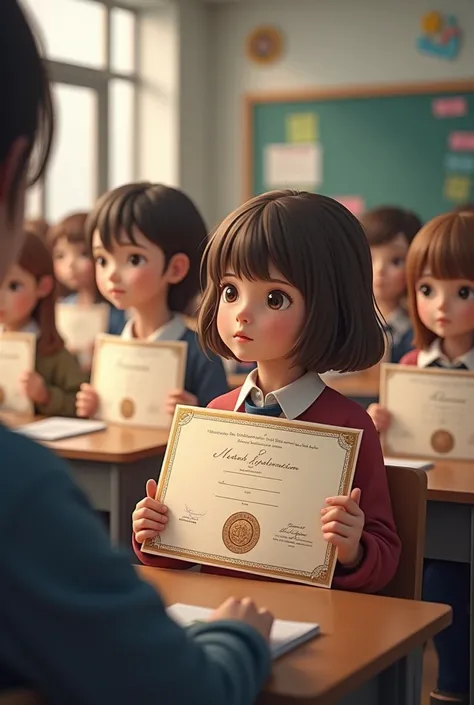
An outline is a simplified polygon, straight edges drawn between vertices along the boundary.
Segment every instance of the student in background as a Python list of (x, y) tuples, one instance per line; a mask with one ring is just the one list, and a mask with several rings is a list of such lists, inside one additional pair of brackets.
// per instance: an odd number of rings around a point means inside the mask
[[(183, 315), (199, 291), (199, 275), (201, 248), (207, 237), (205, 224), (193, 203), (182, 191), (166, 186), (147, 183), (136, 183), (120, 187), (104, 195), (98, 202), (88, 219), (87, 233), (96, 265), (96, 280), (100, 293), (120, 310), (129, 309), (131, 316), (122, 333), (122, 338), (149, 341), (185, 341), (188, 345), (184, 388), (174, 391), (166, 402), (167, 409), (171, 416), (177, 404), (206, 406), (211, 400), (228, 389), (222, 362), (218, 357), (201, 349), (195, 332), (187, 327)], [(99, 403), (98, 395), (90, 383), (82, 386), (77, 398), (78, 416), (90, 417), (96, 413)]]
[(33, 332), (37, 337), (35, 371), (26, 372), (21, 380), (24, 395), (34, 404), (37, 413), (48, 416), (75, 416), (75, 397), (86, 376), (81, 370), (77, 359), (65, 349), (63, 341), (56, 328), (55, 319), (55, 309), (56, 297), (52, 258), (47, 245), (34, 234), (27, 233), (17, 263), (10, 268), (0, 290), (0, 323), (2, 331), (11, 332)]
[[(414, 327), (416, 349), (403, 356), (401, 363), (422, 368), (431, 367), (474, 371), (474, 212), (461, 212), (438, 216), (424, 226), (412, 242), (407, 259), (407, 277), (410, 311)], [(427, 560), (425, 564), (423, 596), (426, 601), (449, 604), (453, 610), (453, 624), (434, 638), (439, 662), (438, 685), (432, 696), (432, 701), (463, 703), (469, 703), (470, 633), (469, 600), (470, 583), (469, 565), (455, 562)], [(379, 431), (388, 430), (391, 420), (389, 411), (375, 404), (371, 411), (372, 417)]]
[(398, 363), (405, 353), (412, 349), (413, 330), (405, 305), (406, 290), (405, 261), (410, 243), (423, 224), (414, 213), (398, 208), (389, 206), (367, 211), (360, 219), (365, 230), (370, 247), (373, 267), (373, 288), (377, 305), (386, 322), (389, 334), (390, 350), (388, 361)]
[[(367, 592), (378, 592), (390, 582), (397, 568), (401, 546), (395, 528), (381, 447), (373, 424), (363, 408), (324, 384), (319, 375), (330, 370), (353, 371), (365, 369), (376, 364), (384, 353), (384, 334), (373, 303), (370, 252), (364, 232), (357, 219), (342, 205), (327, 197), (303, 192), (275, 191), (257, 197), (244, 204), (224, 220), (210, 239), (204, 257), (207, 284), (199, 314), (198, 329), (204, 346), (223, 357), (250, 362), (257, 359), (257, 369), (249, 374), (243, 386), (212, 401), (210, 408), (239, 411), (258, 415), (279, 416), (308, 422), (364, 429), (351, 495), (328, 498), (324, 507), (314, 506), (315, 522), (320, 515), (323, 537), (338, 548), (338, 560), (333, 583), (334, 587)], [(155, 500), (156, 481), (148, 480), (147, 497), (139, 502), (133, 515), (133, 548), (143, 564), (185, 569), (190, 564), (141, 552), (142, 541), (156, 536), (167, 524), (167, 508)], [(233, 574), (230, 570), (203, 566), (203, 572)]]
[[(212, 621), (183, 630), (168, 617), (161, 599), (152, 587), (139, 580), (128, 558), (110, 548), (108, 537), (82, 494), (72, 481), (67, 466), (55, 453), (0, 425), (1, 468), (0, 479), (0, 551), (2, 570), (0, 589), (0, 693), (19, 688), (33, 689), (50, 705), (73, 703), (84, 705), (147, 705), (190, 702), (209, 705), (252, 705), (268, 675), (271, 661), (267, 642), (273, 618), (264, 610), (259, 610), (248, 600), (229, 600), (213, 614)], [(31, 176), (38, 179), (45, 170), (52, 139), (52, 107), (48, 83), (35, 41), (16, 0), (2, 0), (0, 33), (0, 133), (0, 284), (22, 248), (25, 192), (32, 151), (38, 160)], [(15, 81), (11, 74), (11, 66), (15, 66)]]
[[(77, 212), (69, 215), (49, 229), (47, 240), (52, 252), (56, 280), (65, 292), (71, 292), (62, 299), (62, 302), (87, 306), (104, 302), (98, 291), (95, 280), (95, 268), (85, 237), (85, 225), (88, 213)], [(126, 321), (125, 312), (110, 305), (108, 333), (118, 335), (122, 332)]]

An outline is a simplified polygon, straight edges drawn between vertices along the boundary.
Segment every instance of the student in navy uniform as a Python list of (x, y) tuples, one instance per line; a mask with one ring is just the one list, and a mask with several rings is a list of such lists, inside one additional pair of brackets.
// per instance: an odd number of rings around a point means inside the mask
[[(177, 404), (205, 406), (217, 395), (229, 391), (221, 358), (200, 348), (196, 333), (187, 327), (183, 315), (198, 293), (201, 250), (207, 236), (205, 224), (192, 201), (181, 190), (158, 184), (145, 183), (126, 184), (106, 194), (98, 201), (87, 222), (87, 235), (96, 265), (96, 279), (99, 290), (104, 297), (119, 309), (129, 309), (130, 317), (122, 333), (122, 338), (149, 341), (185, 341), (188, 345), (184, 389), (174, 391), (167, 401), (167, 408), (171, 416)], [(98, 394), (90, 384), (85, 384), (77, 396), (77, 407), (79, 416), (94, 416), (99, 404)]]
[[(474, 213), (465, 211), (439, 216), (428, 223), (414, 239), (408, 254), (406, 266), (410, 311), (414, 327), (416, 349), (402, 357), (401, 363), (421, 367), (441, 367), (447, 369), (474, 371)], [(453, 624), (434, 638), (439, 663), (438, 684), (431, 697), (433, 703), (450, 702), (467, 704), (469, 700), (470, 682), (470, 618), (469, 613), (470, 579), (469, 565), (449, 561), (427, 560), (425, 564), (423, 596), (426, 601), (449, 604), (453, 610)], [(379, 432), (387, 430), (391, 422), (390, 412), (379, 405), (373, 405), (369, 411)]]
[[(51, 452), (0, 425), (1, 468), (0, 477), (0, 556), (3, 574), (0, 584), (0, 692), (25, 687), (37, 691), (51, 705), (106, 705), (191, 703), (211, 705), (252, 705), (269, 672), (270, 657), (267, 643), (272, 617), (246, 600), (229, 600), (214, 613), (213, 621), (183, 630), (167, 617), (162, 601), (152, 587), (139, 580), (128, 559), (110, 548), (108, 538), (80, 490), (73, 483), (66, 464)], [(33, 148), (37, 159), (36, 179), (42, 175), (50, 149), (53, 119), (49, 87), (34, 38), (16, 0), (2, 0), (0, 31), (0, 246), (0, 284), (22, 247), (25, 191)]]
[(413, 346), (413, 331), (405, 304), (406, 291), (405, 262), (410, 243), (423, 224), (413, 212), (390, 206), (385, 206), (368, 211), (360, 218), (370, 245), (373, 267), (373, 288), (377, 305), (386, 322), (390, 347), (389, 362), (398, 362)]

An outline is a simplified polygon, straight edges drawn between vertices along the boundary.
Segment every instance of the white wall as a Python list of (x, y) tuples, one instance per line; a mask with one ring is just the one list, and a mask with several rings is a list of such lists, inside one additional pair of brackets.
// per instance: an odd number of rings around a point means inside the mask
[[(243, 197), (242, 152), (242, 95), (248, 91), (289, 90), (301, 87), (398, 82), (446, 80), (458, 78), (474, 78), (474, 0), (441, 0), (435, 5), (429, 0), (242, 0), (234, 3), (212, 5), (209, 31), (211, 40), (212, 98), (208, 111), (208, 119), (213, 131), (213, 168), (209, 185), (212, 218), (220, 218), (237, 206)], [(432, 9), (456, 14), (466, 37), (466, 42), (457, 60), (449, 61), (423, 56), (417, 52), (415, 45), (422, 15)], [(253, 64), (245, 57), (245, 38), (257, 25), (272, 24), (281, 27), (286, 38), (285, 56), (276, 64), (266, 68)]]

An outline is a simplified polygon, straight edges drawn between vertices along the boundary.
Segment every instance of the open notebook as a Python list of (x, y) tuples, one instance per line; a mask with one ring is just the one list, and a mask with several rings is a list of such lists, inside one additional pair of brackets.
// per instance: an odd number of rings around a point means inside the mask
[(45, 419), (20, 426), (14, 429), (18, 433), (25, 435), (35, 440), (49, 442), (60, 440), (66, 438), (89, 434), (106, 429), (106, 424), (101, 421), (85, 419), (66, 418), (60, 417), (50, 417)]
[(402, 467), (413, 468), (427, 471), (428, 470), (434, 467), (434, 462), (427, 460), (421, 460), (405, 458), (401, 458), (384, 456), (384, 462), (386, 466), (388, 465), (397, 467)]
[[(272, 658), (276, 659), (318, 635), (320, 631), (319, 625), (314, 623), (295, 622), (282, 620), (275, 620), (270, 637), (270, 646)], [(206, 621), (213, 610), (207, 608), (179, 603), (176, 603), (167, 608), (168, 615), (176, 622), (182, 626), (188, 626), (196, 622)]]

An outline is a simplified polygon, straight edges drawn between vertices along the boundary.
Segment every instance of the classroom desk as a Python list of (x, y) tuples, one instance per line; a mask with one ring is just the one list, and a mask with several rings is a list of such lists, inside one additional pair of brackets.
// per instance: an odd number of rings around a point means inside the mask
[(281, 583), (274, 583), (227, 578), (190, 571), (170, 571), (139, 566), (139, 574), (158, 589), (166, 604), (179, 602), (216, 607), (229, 596), (243, 597), (249, 594), (261, 606), (266, 606), (279, 618), (320, 623), (321, 629), (320, 636), (274, 663), (272, 679), (258, 702), (262, 705), (331, 705), (335, 703), (359, 705), (420, 705), (414, 702), (408, 655), (449, 624), (451, 619), (450, 610), (446, 606)]
[(471, 625), (471, 684), (470, 705), (474, 705), (474, 462), (450, 461), (436, 462), (434, 467), (427, 472), (428, 482), (428, 499), (425, 556), (429, 558), (467, 563), (471, 566), (470, 615)]
[[(103, 431), (44, 444), (61, 457), (67, 460), (78, 484), (87, 494), (92, 505), (95, 509), (109, 513), (110, 534), (112, 541), (129, 547), (131, 539), (131, 515), (136, 503), (144, 496), (146, 479), (158, 477), (164, 452), (168, 439), (168, 431), (126, 427), (111, 424)], [(1, 418), (7, 426), (13, 427), (33, 421), (32, 417), (12, 415), (2, 413)]]

